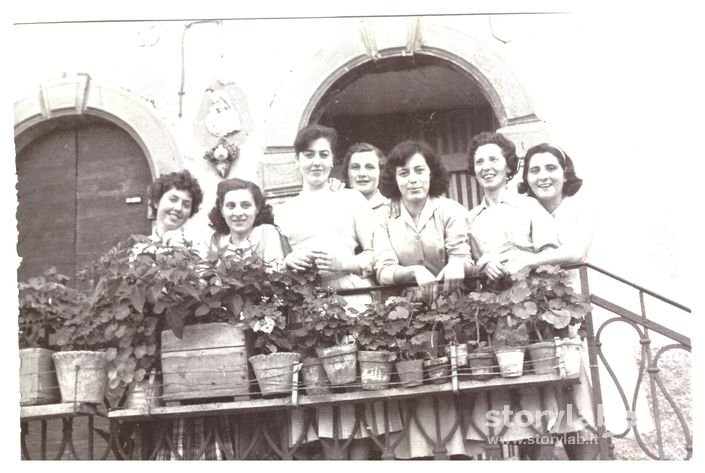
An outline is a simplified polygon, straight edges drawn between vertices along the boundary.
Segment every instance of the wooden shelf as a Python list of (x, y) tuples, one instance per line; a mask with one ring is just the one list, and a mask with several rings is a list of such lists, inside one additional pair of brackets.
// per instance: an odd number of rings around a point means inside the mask
[[(374, 391), (361, 391), (320, 395), (298, 395), (298, 402), (294, 404), (291, 396), (269, 399), (258, 399), (224, 402), (215, 402), (189, 405), (135, 409), (114, 409), (107, 414), (110, 419), (126, 421), (172, 419), (176, 418), (232, 414), (267, 411), (274, 409), (287, 409), (383, 400), (393, 400), (453, 393), (452, 383), (449, 381), (442, 384), (425, 384), (421, 386), (408, 388), (396, 388)], [(533, 373), (514, 378), (505, 378), (497, 377), (482, 381), (464, 380), (458, 382), (458, 393), (470, 393), (505, 388), (505, 389), (536, 385), (578, 383), (578, 376), (570, 378), (561, 378), (558, 374), (538, 375)]]
[(102, 405), (98, 406), (93, 404), (77, 403), (70, 402), (66, 403), (53, 404), (30, 406), (21, 406), (21, 411), (20, 416), (22, 422), (37, 420), (44, 420), (80, 416), (95, 415), (107, 417), (107, 409)]

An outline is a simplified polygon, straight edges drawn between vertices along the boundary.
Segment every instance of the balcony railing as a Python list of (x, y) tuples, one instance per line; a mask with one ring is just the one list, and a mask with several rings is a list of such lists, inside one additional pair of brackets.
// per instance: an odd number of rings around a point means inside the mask
[[(466, 409), (476, 403), (488, 403), (489, 392), (509, 389), (512, 412), (522, 411), (522, 400), (517, 391), (526, 386), (537, 386), (541, 389), (569, 388), (580, 380), (565, 375), (561, 368), (563, 361), (559, 355), (555, 361), (557, 372), (551, 375), (527, 373), (518, 378), (494, 378), (482, 381), (468, 379), (468, 370), (451, 357), (451, 371), (442, 383), (406, 388), (395, 385), (380, 391), (337, 392), (323, 395), (308, 395), (301, 389), (297, 374), (293, 380), (295, 388), (288, 397), (233, 400), (185, 405), (151, 407), (149, 402), (137, 409), (126, 409), (119, 404), (104, 410), (85, 405), (69, 403), (55, 405), (23, 407), (21, 411), (22, 435), (22, 457), (26, 459), (58, 459), (62, 458), (93, 459), (154, 459), (162, 452), (170, 452), (174, 458), (198, 458), (208, 449), (217, 446), (224, 459), (296, 459), (310, 457), (305, 441), (308, 428), (316, 424), (316, 408), (329, 405), (333, 412), (333, 430), (337, 433), (344, 420), (340, 414), (341, 406), (355, 405), (354, 424), (347, 434), (320, 439), (326, 458), (342, 459), (358, 431), (378, 433), (365, 412), (365, 405), (375, 402), (382, 407), (382, 435), (371, 437), (380, 459), (394, 459), (396, 449), (412, 425), (420, 429), (435, 459), (449, 458), (447, 442), (459, 428), (463, 439), (470, 430), (476, 432), (485, 444), (484, 453), (476, 458), (517, 458), (518, 450), (514, 445), (494, 442), (502, 436), (502, 431), (490, 431), (491, 436), (476, 426)], [(610, 432), (601, 422), (595, 427), (601, 459), (620, 458), (618, 442), (631, 441), (647, 458), (659, 459), (674, 458), (673, 452), (683, 452), (678, 458), (690, 459), (692, 452), (692, 439), (688, 409), (669, 392), (669, 386), (660, 374), (659, 363), (666, 353), (674, 350), (691, 351), (689, 338), (646, 317), (645, 296), (651, 297), (689, 315), (690, 309), (591, 265), (586, 264), (570, 267), (579, 271), (582, 289), (594, 305), (615, 315), (596, 326), (591, 315), (586, 320), (588, 354), (594, 398), (593, 412), (598, 419), (603, 404), (601, 371), (606, 371), (617, 387), (625, 407), (625, 417), (632, 421), (624, 432)], [(628, 324), (637, 336), (641, 347), (638, 369), (638, 381), (630, 403), (603, 350), (601, 340), (604, 332), (616, 322)], [(587, 277), (595, 272), (637, 291), (642, 314), (630, 311), (615, 303), (591, 293)], [(417, 407), (421, 399), (430, 399), (437, 414), (441, 401), (450, 400), (457, 414), (451, 426), (442, 426), (437, 415), (435, 425), (419, 422)], [(639, 418), (634, 419), (639, 388), (644, 378), (648, 378), (655, 432), (645, 441)], [(187, 430), (202, 426), (202, 436), (194, 448), (188, 435), (184, 445), (174, 445), (172, 431), (179, 425)], [(401, 431), (389, 434), (390, 410), (402, 405)], [(61, 436), (50, 448), (49, 430), (47, 422), (61, 423)], [(660, 347), (652, 354), (652, 332), (675, 342)], [(292, 438), (291, 411), (301, 412), (298, 438)], [(547, 424), (531, 426), (537, 436), (549, 434)], [(663, 429), (666, 424), (677, 425), (681, 435), (676, 438), (672, 429), (665, 435)], [(663, 400), (668, 403), (670, 416), (664, 416)], [(77, 437), (83, 438), (83, 448), (76, 449)], [(81, 429), (74, 428), (77, 422), (82, 422)]]

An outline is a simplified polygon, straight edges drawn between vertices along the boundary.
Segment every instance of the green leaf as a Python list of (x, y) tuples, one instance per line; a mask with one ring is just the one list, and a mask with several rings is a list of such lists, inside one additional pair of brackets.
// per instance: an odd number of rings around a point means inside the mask
[(115, 319), (118, 320), (122, 320), (126, 318), (130, 315), (131, 311), (130, 306), (125, 303), (119, 305), (115, 312)]
[(201, 304), (196, 310), (194, 314), (197, 317), (199, 317), (207, 315), (210, 311), (210, 307), (206, 304)]
[(133, 306), (136, 310), (141, 312), (144, 307), (146, 296), (145, 289), (141, 286), (135, 286), (130, 294), (130, 299)]

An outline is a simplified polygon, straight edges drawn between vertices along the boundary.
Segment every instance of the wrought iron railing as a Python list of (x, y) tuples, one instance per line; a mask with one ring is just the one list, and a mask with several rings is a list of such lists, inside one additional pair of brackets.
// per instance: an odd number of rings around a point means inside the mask
[[(394, 458), (395, 450), (412, 425), (420, 429), (435, 459), (449, 458), (447, 442), (459, 430), (465, 439), (469, 431), (480, 431), (465, 413), (468, 406), (478, 402), (487, 403), (489, 391), (508, 388), (514, 394), (525, 385), (535, 385), (545, 389), (559, 389), (577, 381), (556, 375), (527, 374), (516, 380), (497, 378), (481, 382), (464, 379), (463, 368), (455, 366), (445, 384), (425, 385), (415, 388), (391, 388), (381, 392), (351, 392), (317, 396), (299, 395), (295, 398), (259, 399), (140, 409), (113, 409), (107, 414), (83, 405), (66, 404), (22, 407), (22, 457), (26, 459), (59, 459), (63, 458), (90, 459), (155, 459), (165, 451), (175, 458), (197, 458), (214, 447), (224, 459), (293, 459), (310, 457), (305, 444), (307, 429), (317, 423), (316, 407), (331, 406), (335, 432), (341, 427), (340, 406), (355, 405), (354, 423), (347, 434), (321, 440), (326, 458), (342, 458), (359, 431), (375, 431), (364, 406), (372, 401), (380, 403), (384, 434), (372, 438), (377, 457), (384, 459)], [(673, 442), (682, 443), (683, 458), (688, 459), (692, 456), (692, 438), (688, 406), (679, 405), (660, 373), (659, 362), (667, 353), (677, 350), (691, 352), (690, 338), (647, 317), (645, 296), (654, 298), (681, 312), (690, 314), (690, 309), (589, 264), (568, 267), (579, 271), (582, 291), (595, 306), (615, 315), (597, 326), (591, 316), (586, 319), (588, 354), (594, 399), (594, 416), (599, 420), (602, 413), (604, 379), (600, 378), (602, 368), (616, 385), (630, 424), (623, 432), (610, 432), (602, 422), (597, 422), (596, 431), (601, 459), (620, 458), (616, 442), (629, 440), (649, 459), (670, 459)], [(602, 338), (607, 328), (617, 323), (625, 323), (633, 329), (641, 345), (636, 386), (630, 402), (602, 348)], [(638, 292), (641, 315), (591, 292), (587, 276), (593, 270)], [(451, 425), (441, 426), (437, 415), (435, 425), (428, 431), (418, 417), (416, 407), (424, 399), (430, 399), (437, 414), (440, 399), (450, 400), (457, 414)], [(635, 417), (639, 390), (644, 377), (648, 377), (655, 434), (646, 439), (640, 428), (640, 419)], [(480, 435), (486, 448), (478, 458), (518, 457), (518, 449), (512, 445), (491, 442), (489, 437)], [(214, 420), (203, 424), (198, 446), (188, 445), (195, 440), (186, 435), (186, 445), (175, 445), (172, 433), (174, 428), (190, 429), (204, 418)], [(47, 451), (47, 423), (48, 419), (58, 419), (62, 426), (58, 449)], [(74, 446), (74, 420), (87, 418), (84, 453)], [(401, 414), (402, 426), (399, 432), (389, 434), (390, 411), (398, 407), (397, 401), (404, 401)], [(290, 429), (281, 428), (291, 423), (290, 412), (295, 409), (303, 413), (298, 437), (293, 438)], [(675, 342), (652, 351), (652, 333), (657, 333)], [(30, 454), (26, 441), (33, 423), (35, 439), (39, 446), (39, 454)], [(665, 434), (663, 425), (675, 422), (682, 434), (681, 440)], [(511, 403), (515, 413), (523, 407), (518, 395), (511, 395)], [(665, 417), (658, 396), (665, 399), (673, 415)], [(95, 426), (94, 418), (104, 422), (109, 421), (109, 433)], [(537, 435), (547, 435), (546, 422), (534, 429)], [(95, 436), (101, 444), (96, 448)]]

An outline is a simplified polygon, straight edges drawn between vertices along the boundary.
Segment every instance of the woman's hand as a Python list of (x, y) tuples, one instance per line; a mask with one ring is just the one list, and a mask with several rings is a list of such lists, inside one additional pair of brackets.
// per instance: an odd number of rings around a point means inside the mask
[(428, 269), (423, 266), (414, 266), (414, 278), (421, 291), (423, 297), (429, 305), (436, 299), (437, 293), (437, 289), (436, 278)]
[(318, 269), (323, 270), (334, 272), (345, 271), (349, 270), (344, 265), (342, 260), (335, 255), (328, 253), (324, 251), (316, 250), (311, 251), (311, 256), (315, 262)]
[(306, 250), (294, 250), (285, 257), (285, 262), (287, 266), (293, 269), (298, 270), (303, 270), (311, 268), (313, 263), (314, 259), (310, 253)]
[(500, 279), (504, 276), (509, 274), (501, 261), (497, 260), (490, 260), (484, 265), (483, 271), (488, 277), (492, 281)]
[(443, 288), (445, 292), (450, 292), (462, 287), (462, 283), (465, 276), (465, 268), (464, 261), (460, 260), (451, 260), (439, 273), (436, 277), (436, 281), (444, 281)]

